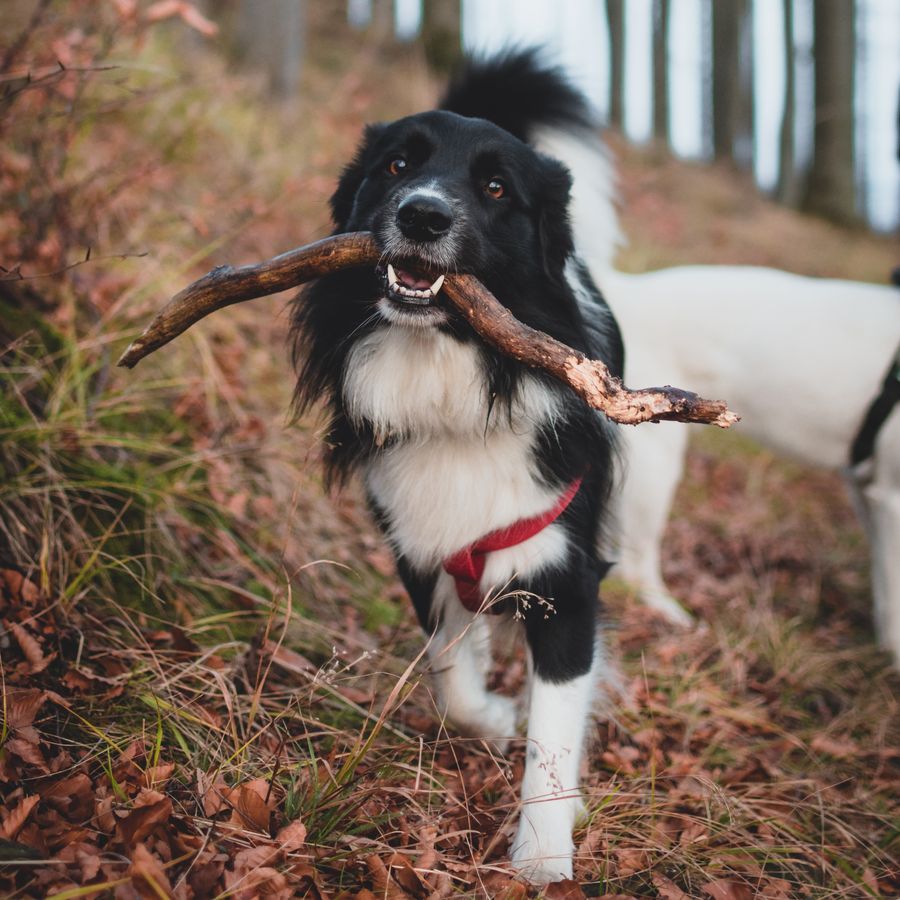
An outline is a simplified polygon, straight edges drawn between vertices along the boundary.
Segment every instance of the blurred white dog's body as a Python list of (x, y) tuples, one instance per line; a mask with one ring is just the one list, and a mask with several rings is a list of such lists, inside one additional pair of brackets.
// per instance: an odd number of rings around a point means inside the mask
[[(808, 278), (773, 269), (731, 266), (686, 266), (633, 276), (613, 271), (598, 263), (595, 277), (621, 326), (626, 348), (626, 381), (631, 387), (671, 383), (711, 398), (723, 398), (743, 418), (737, 429), (771, 449), (810, 464), (843, 470), (849, 466), (851, 447), (868, 408), (877, 395), (900, 343), (900, 293), (896, 288), (843, 280)], [(666, 423), (624, 430), (626, 467), (617, 528), (619, 573), (638, 587), (645, 602), (677, 620), (688, 618), (667, 591), (660, 572), (660, 545), (675, 490), (682, 474), (689, 426)], [(880, 641), (900, 663), (900, 412), (896, 408), (879, 431), (873, 459), (853, 472), (850, 480), (871, 541), (875, 621)]]
[[(848, 481), (871, 543), (875, 624), (879, 639), (900, 666), (900, 410), (894, 409), (878, 434), (873, 459), (849, 473), (851, 447), (868, 408), (879, 393), (900, 341), (900, 289), (845, 280), (809, 278), (770, 268), (738, 266), (683, 266), (635, 275), (615, 271), (611, 263), (621, 235), (615, 205), (615, 167), (602, 145), (587, 156), (581, 147), (557, 141), (539, 147), (568, 165), (574, 180), (572, 211), (576, 234), (591, 235), (591, 244), (577, 248), (619, 323), (625, 344), (625, 383), (634, 388), (669, 383), (714, 399), (725, 399), (742, 418), (736, 429), (775, 451), (811, 464), (849, 472)], [(617, 525), (608, 558), (617, 560), (616, 573), (636, 585), (644, 602), (677, 622), (690, 623), (690, 617), (669, 593), (661, 576), (660, 547), (675, 491), (682, 476), (690, 426), (675, 422), (621, 429), (624, 467)]]

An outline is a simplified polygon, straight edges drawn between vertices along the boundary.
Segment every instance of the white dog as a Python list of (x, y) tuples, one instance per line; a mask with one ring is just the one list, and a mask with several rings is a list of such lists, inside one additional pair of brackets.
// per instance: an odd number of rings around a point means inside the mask
[[(851, 448), (867, 411), (881, 391), (890, 367), (896, 364), (900, 334), (900, 292), (894, 287), (840, 280), (809, 278), (767, 268), (727, 266), (685, 266), (633, 276), (607, 270), (594, 274), (620, 324), (626, 347), (626, 381), (631, 387), (671, 383), (711, 398), (722, 398), (743, 417), (738, 429), (767, 447), (813, 465), (847, 471), (871, 542), (875, 622), (879, 640), (900, 664), (900, 410), (894, 409), (878, 432), (872, 458), (849, 470)], [(638, 587), (643, 601), (679, 622), (689, 618), (666, 589), (660, 573), (660, 544), (676, 487), (682, 475), (689, 425), (665, 423), (625, 430), (627, 475), (621, 497), (619, 524), (619, 573)]]
[[(615, 204), (615, 166), (601, 142), (587, 152), (584, 144), (551, 135), (537, 142), (543, 151), (564, 161), (575, 180), (571, 213), (577, 235), (591, 235), (590, 244), (577, 248), (619, 323), (625, 346), (625, 383), (632, 387), (672, 384), (727, 403), (743, 418), (736, 429), (771, 449), (810, 464), (844, 471), (871, 543), (875, 625), (879, 640), (900, 667), (900, 409), (894, 408), (878, 431), (872, 457), (850, 469), (851, 449), (866, 415), (888, 378), (900, 378), (900, 288), (843, 280), (805, 277), (770, 268), (739, 266), (684, 266), (636, 275), (615, 271), (612, 260), (621, 236)], [(676, 423), (621, 428), (625, 471), (610, 559), (617, 559), (616, 573), (637, 586), (642, 600), (677, 623), (688, 624), (693, 620), (667, 590), (660, 571), (660, 547), (674, 495), (683, 471), (690, 425)]]

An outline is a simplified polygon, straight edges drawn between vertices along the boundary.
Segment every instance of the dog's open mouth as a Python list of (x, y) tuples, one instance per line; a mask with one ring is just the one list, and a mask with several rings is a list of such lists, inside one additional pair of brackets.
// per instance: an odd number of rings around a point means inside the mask
[(441, 275), (434, 277), (407, 267), (396, 266), (389, 264), (382, 271), (385, 287), (385, 295), (391, 300), (411, 307), (426, 307), (431, 305), (439, 293), (443, 284), (445, 276)]

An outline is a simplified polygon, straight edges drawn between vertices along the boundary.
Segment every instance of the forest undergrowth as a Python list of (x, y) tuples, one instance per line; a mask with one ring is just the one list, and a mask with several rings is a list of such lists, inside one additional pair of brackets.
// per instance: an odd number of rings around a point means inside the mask
[[(739, 438), (698, 431), (666, 543), (666, 577), (700, 624), (683, 633), (654, 618), (615, 579), (606, 585), (607, 640), (621, 685), (600, 710), (584, 772), (587, 816), (576, 832), (576, 880), (538, 892), (514, 879), (506, 864), (525, 752), (520, 740), (505, 759), (444, 727), (431, 691), (421, 633), (356, 487), (328, 496), (320, 480), (320, 420), (289, 421), (291, 383), (283, 295), (217, 313), (131, 372), (115, 368), (117, 355), (167, 297), (215, 264), (259, 260), (328, 233), (327, 197), (364, 121), (391, 118), (428, 106), (438, 90), (419, 55), (346, 31), (338, 15), (317, 9), (300, 95), (288, 102), (267, 100), (260, 79), (225, 64), (224, 39), (189, 3), (72, 3), (13, 3), (0, 43), (0, 670), (0, 892), (4, 897), (527, 897), (793, 898), (888, 897), (900, 895), (900, 681), (872, 640), (866, 543), (836, 476), (789, 464)], [(638, 270), (679, 262), (760, 262), (812, 274), (884, 281), (896, 259), (892, 243), (782, 210), (760, 197), (744, 175), (679, 163), (652, 149), (637, 151), (612, 138), (622, 174), (623, 267)], [(520, 688), (526, 667), (519, 648), (501, 659), (492, 677), (502, 693)]]

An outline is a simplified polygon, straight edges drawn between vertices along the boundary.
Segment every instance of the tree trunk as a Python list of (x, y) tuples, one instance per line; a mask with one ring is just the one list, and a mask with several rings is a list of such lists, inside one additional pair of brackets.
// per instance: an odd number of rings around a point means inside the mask
[(624, 121), (624, 83), (625, 61), (624, 12), (624, 0), (606, 0), (606, 4), (610, 38), (610, 96), (609, 121), (612, 126), (622, 128)]
[(712, 4), (712, 28), (713, 50), (712, 56), (713, 132), (713, 151), (716, 159), (736, 160), (745, 164), (752, 159), (752, 73), (750, 55), (750, 0), (715, 0)]
[(259, 3), (254, 0), (241, 0), (235, 37), (239, 55), (244, 62), (265, 71), (270, 91), (277, 96), (291, 96), (296, 90), (300, 73), (304, 48), (304, 3), (300, 0), (268, 0), (264, 3)]
[(783, 7), (784, 48), (786, 66), (785, 101), (779, 141), (779, 174), (776, 193), (779, 202), (790, 207), (798, 207), (800, 188), (797, 167), (795, 133), (796, 87), (793, 0), (784, 0)]
[(393, 0), (372, 0), (372, 11), (369, 29), (374, 40), (378, 45), (390, 44), (394, 39), (394, 17)]
[(423, 12), (422, 41), (427, 62), (432, 69), (442, 74), (452, 71), (458, 64), (462, 56), (461, 33), (461, 0), (425, 0)]
[(855, 55), (855, 19), (854, 0), (814, 0), (814, 70), (815, 116), (813, 157), (803, 206), (810, 211), (845, 224), (854, 224), (859, 221), (856, 206), (854, 160), (854, 120), (853, 116)]
[(753, 84), (753, 37), (752, 0), (735, 0), (738, 6), (738, 71), (739, 75), (736, 143), (734, 150), (735, 161), (743, 168), (752, 168), (754, 159), (755, 111)]
[(653, 9), (653, 128), (654, 138), (661, 144), (668, 145), (669, 123), (668, 76), (668, 34), (671, 0), (654, 0)]

